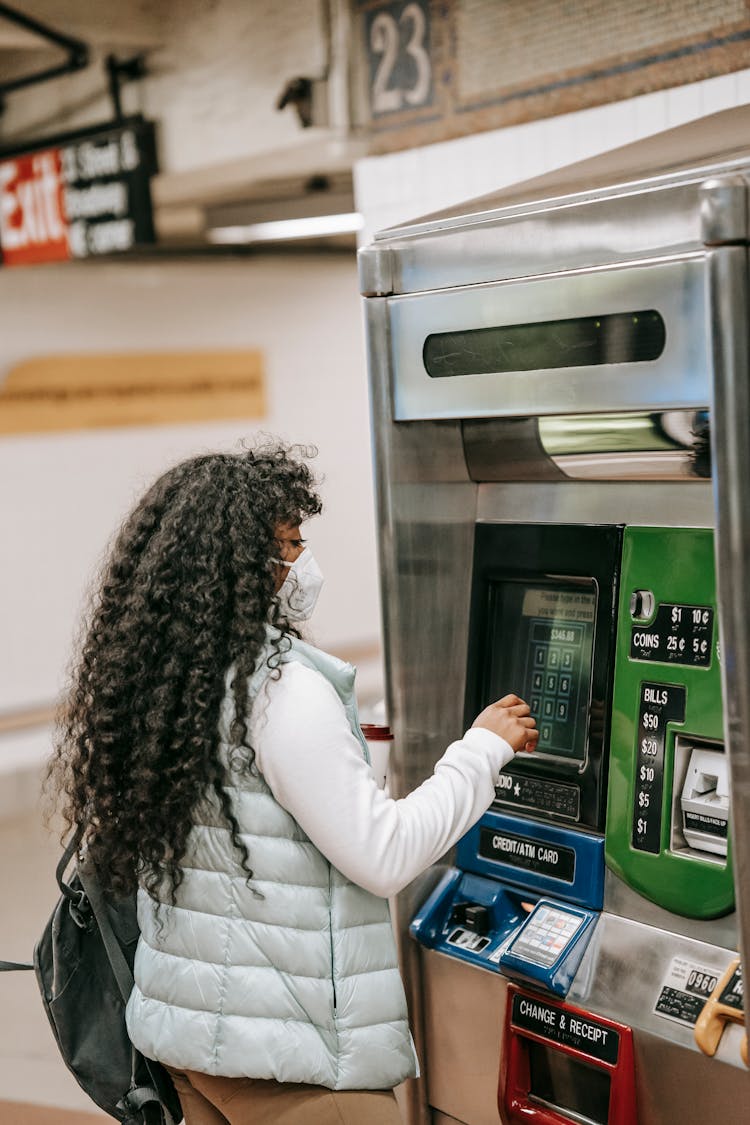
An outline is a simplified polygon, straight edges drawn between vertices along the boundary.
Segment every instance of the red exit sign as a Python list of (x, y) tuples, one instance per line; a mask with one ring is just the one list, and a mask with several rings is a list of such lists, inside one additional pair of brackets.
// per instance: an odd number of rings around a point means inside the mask
[(3, 161), (0, 165), (0, 237), (4, 262), (7, 266), (64, 260), (71, 257), (64, 203), (60, 149), (50, 149)]

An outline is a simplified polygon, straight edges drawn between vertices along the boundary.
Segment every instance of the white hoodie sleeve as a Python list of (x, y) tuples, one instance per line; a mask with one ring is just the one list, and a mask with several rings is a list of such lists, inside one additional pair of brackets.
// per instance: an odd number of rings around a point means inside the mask
[(382, 898), (397, 893), (453, 845), (485, 812), (493, 800), (498, 773), (515, 755), (509, 744), (486, 728), (472, 728), (450, 745), (436, 765), (432, 776), (402, 800), (391, 799), (379, 788), (362, 754), (361, 745), (351, 732), (345, 710), (332, 685), (321, 674), (293, 661), (284, 665), (280, 680), (269, 680), (255, 702), (250, 719), (250, 731), (257, 764), (276, 800), (291, 814), (323, 855), (350, 880)]

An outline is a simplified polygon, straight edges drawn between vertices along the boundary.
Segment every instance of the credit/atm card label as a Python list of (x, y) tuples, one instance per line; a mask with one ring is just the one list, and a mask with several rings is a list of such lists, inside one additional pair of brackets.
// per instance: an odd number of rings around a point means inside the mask
[(680, 957), (674, 957), (667, 972), (654, 1008), (656, 1014), (683, 1024), (694, 1026), (706, 1002), (716, 987), (721, 973), (715, 969), (695, 963)]
[(613, 1065), (617, 1063), (619, 1050), (619, 1034), (615, 1029), (605, 1025), (594, 1018), (548, 1004), (543, 1000), (516, 993), (513, 998), (512, 1013), (512, 1022), (518, 1028), (529, 1031), (545, 1039)]
[(504, 863), (569, 883), (574, 882), (575, 872), (575, 853), (573, 849), (530, 837), (524, 837), (484, 827), (480, 829), (479, 855), (483, 858)]
[(635, 762), (636, 768), (633, 793), (632, 830), (631, 845), (636, 850), (657, 854), (661, 851), (662, 812), (664, 779), (664, 758), (667, 723), (685, 721), (686, 689), (682, 686), (642, 682), (640, 694), (638, 731)]
[(708, 667), (711, 661), (714, 611), (711, 607), (674, 604), (660, 604), (653, 622), (649, 625), (635, 625), (631, 632), (630, 658), (634, 660), (703, 667)]
[(738, 965), (735, 969), (726, 985), (723, 988), (719, 997), (719, 1002), (727, 1007), (740, 1012), (744, 1010), (744, 998), (742, 972), (742, 968)]
[(516, 774), (504, 771), (500, 776), (499, 783), (496, 789), (496, 802), (518, 808), (523, 808), (547, 813), (578, 821), (580, 814), (580, 788), (576, 785), (553, 780)]

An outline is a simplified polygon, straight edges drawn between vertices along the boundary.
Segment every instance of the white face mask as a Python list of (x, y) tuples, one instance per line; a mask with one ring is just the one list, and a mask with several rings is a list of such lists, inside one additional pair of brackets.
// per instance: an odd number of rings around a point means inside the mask
[(305, 547), (297, 559), (292, 563), (286, 563), (281, 560), (273, 560), (290, 568), (277, 594), (283, 612), (291, 621), (305, 621), (312, 615), (324, 580), (322, 573), (309, 548)]

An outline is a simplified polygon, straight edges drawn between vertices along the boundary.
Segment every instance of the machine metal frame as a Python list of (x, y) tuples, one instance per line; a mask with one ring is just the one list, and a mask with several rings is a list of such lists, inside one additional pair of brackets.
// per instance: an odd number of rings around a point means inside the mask
[[(690, 1033), (647, 1012), (649, 991), (676, 951), (697, 956), (723, 973), (736, 950), (750, 964), (750, 620), (750, 281), (748, 216), (750, 110), (743, 108), (709, 118), (442, 214), (383, 233), (360, 253), (361, 285), (366, 307), (389, 715), (396, 734), (392, 786), (398, 796), (420, 784), (462, 726), (474, 529), (476, 521), (614, 523), (715, 528), (726, 742), (730, 759), (737, 914), (709, 922), (680, 919), (639, 897), (608, 871), (603, 915), (570, 994), (570, 1001), (634, 1026), (641, 1125), (720, 1118), (734, 1122), (750, 1095), (750, 1076), (735, 1065), (723, 1066), (696, 1053)], [(505, 981), (421, 949), (407, 937), (409, 921), (445, 868), (439, 864), (400, 896), (394, 911), (417, 1046), (427, 1075), (408, 1090), (409, 1125), (454, 1121), (496, 1125), (487, 1076), (500, 1049)], [(639, 308), (658, 307), (666, 322), (668, 346), (656, 364), (575, 369), (429, 380), (420, 361), (425, 332), (568, 315), (590, 315), (629, 308), (637, 296)], [(561, 456), (549, 434), (565, 430), (575, 456)], [(732, 1028), (717, 1058), (730, 1063), (740, 1028)], [(698, 416), (710, 417), (712, 479)], [(461, 1025), (459, 998), (474, 1007), (472, 1026)]]

